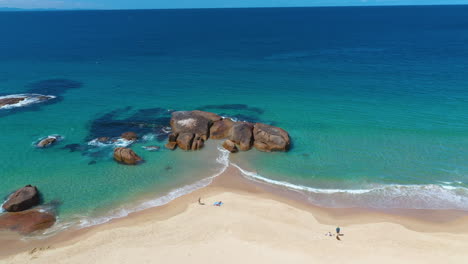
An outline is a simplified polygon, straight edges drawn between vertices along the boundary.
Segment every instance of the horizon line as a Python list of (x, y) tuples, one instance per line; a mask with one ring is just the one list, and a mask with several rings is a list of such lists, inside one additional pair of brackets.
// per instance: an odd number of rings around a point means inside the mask
[[(0, 7), (0, 12), (35, 12), (48, 11), (52, 12), (57, 11), (134, 11), (157, 10), (189, 10), (224, 9), (265, 9), (294, 8), (328, 8), (351, 7), (410, 7), (449, 6), (468, 6), (468, 3), (462, 4), (456, 3), (458, 4), (393, 4), (371, 5), (360, 4), (352, 5), (326, 5), (304, 6), (280, 6), (268, 7), (264, 6), (244, 7), (188, 7), (160, 8), (105, 8), (101, 9), (97, 8), (88, 8), (90, 9), (82, 8), (23, 8), (7, 7)], [(12, 10), (5, 10), (10, 9)]]

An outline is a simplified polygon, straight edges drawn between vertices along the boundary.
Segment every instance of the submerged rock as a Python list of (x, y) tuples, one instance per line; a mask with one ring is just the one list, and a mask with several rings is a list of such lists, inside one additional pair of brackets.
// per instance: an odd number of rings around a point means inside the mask
[(134, 151), (128, 148), (119, 147), (114, 150), (114, 159), (118, 162), (129, 165), (135, 165), (142, 161), (143, 159), (137, 155)]
[(137, 140), (138, 139), (138, 135), (136, 133), (132, 132), (126, 132), (121, 135), (121, 138), (131, 141)]
[(31, 209), (25, 211), (19, 212), (5, 213), (0, 215), (0, 229), (6, 229), (18, 232), (23, 234), (27, 234), (39, 230), (45, 229), (50, 227), (56, 222), (56, 217), (54, 213), (44, 211), (43, 209)]
[(21, 107), (26, 106), (31, 104), (40, 103), (57, 97), (49, 95), (33, 94), (12, 94), (14, 95), (0, 96), (0, 109), (7, 109)]
[(288, 133), (284, 130), (280, 128), (260, 123), (256, 123), (253, 130), (254, 140), (254, 147), (259, 150), (267, 152), (276, 151), (287, 151), (290, 146), (290, 138)]
[(26, 99), (25, 97), (14, 97), (12, 98), (5, 98), (1, 99), (0, 97), (0, 108), (8, 105), (12, 105), (17, 104), (22, 101)]
[(2, 207), (5, 210), (9, 212), (17, 212), (29, 209), (30, 208), (39, 204), (40, 200), (39, 193), (36, 186), (26, 185), (26, 186), (18, 190), (11, 195), (9, 197)]
[(37, 147), (42, 148), (43, 148), (47, 147), (51, 145), (57, 141), (57, 138), (55, 137), (48, 137), (38, 142)]

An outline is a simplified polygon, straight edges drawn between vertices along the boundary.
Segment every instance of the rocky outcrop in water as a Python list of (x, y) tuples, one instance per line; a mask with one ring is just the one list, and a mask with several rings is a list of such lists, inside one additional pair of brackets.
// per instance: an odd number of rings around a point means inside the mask
[(229, 140), (225, 140), (227, 141), (224, 141), (222, 147), (223, 145), (223, 149), (224, 148), (232, 153), (238, 152), (238, 149), (236, 145), (233, 141)]
[(36, 186), (26, 185), (26, 186), (18, 190), (11, 195), (9, 197), (2, 207), (5, 211), (12, 212), (17, 212), (25, 210), (37, 205), (40, 203), (40, 198), (39, 193)]
[(46, 138), (41, 140), (37, 143), (37, 147), (41, 148), (45, 148), (50, 146), (57, 141), (57, 138), (55, 137), (48, 137)]
[(288, 133), (284, 130), (280, 128), (260, 123), (256, 123), (253, 130), (254, 143), (254, 147), (258, 150), (267, 152), (276, 151), (287, 151), (290, 146), (290, 139)]
[(287, 151), (290, 146), (290, 139), (288, 133), (284, 130), (280, 128), (260, 123), (239, 122), (235, 122), (228, 118), (223, 118), (213, 113), (194, 110), (196, 111), (178, 111), (172, 113), (171, 123), (172, 132), (169, 136), (166, 148), (173, 150), (178, 147), (184, 150), (197, 150), (201, 149), (208, 138), (217, 139), (229, 139), (223, 143), (223, 147), (232, 152), (239, 150), (245, 151), (250, 150), (253, 146), (258, 150), (267, 152), (276, 151)]
[(245, 151), (250, 150), (252, 146), (253, 142), (253, 136), (252, 132), (253, 128), (253, 124), (246, 122), (236, 122), (231, 129), (230, 133), (229, 138), (232, 141), (237, 145), (238, 145), (240, 150)]
[(56, 217), (54, 213), (46, 211), (42, 209), (31, 209), (25, 211), (9, 213), (1, 214), (0, 217), (0, 229), (5, 229), (18, 232), (23, 234), (27, 234), (39, 230), (45, 229), (50, 227), (56, 222)]
[(114, 150), (114, 158), (117, 162), (128, 165), (135, 165), (142, 161), (143, 159), (137, 155), (134, 151), (128, 148), (119, 147)]
[(13, 105), (18, 103), (26, 99), (25, 97), (16, 97), (14, 98), (6, 98), (0, 99), (0, 108), (9, 105)]
[(55, 98), (55, 96), (44, 95), (38, 94), (16, 94), (14, 95), (0, 96), (0, 109), (6, 109), (20, 107), (25, 106), (31, 104), (43, 102)]
[(132, 132), (126, 132), (122, 134), (121, 137), (122, 138), (126, 140), (133, 141), (138, 139), (138, 135), (136, 133)]
[(224, 118), (224, 119), (214, 122), (210, 129), (210, 138), (215, 139), (221, 139), (228, 138), (230, 134), (231, 129), (235, 123), (235, 122), (228, 118)]

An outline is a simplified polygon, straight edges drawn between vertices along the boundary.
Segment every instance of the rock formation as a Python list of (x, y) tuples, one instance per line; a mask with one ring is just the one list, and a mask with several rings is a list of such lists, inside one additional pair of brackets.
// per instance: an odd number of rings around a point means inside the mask
[(196, 111), (178, 111), (172, 113), (172, 117), (170, 122), (172, 130), (172, 133), (169, 137), (168, 143), (166, 147), (173, 150), (176, 146), (184, 150), (199, 150), (204, 146), (204, 142), (209, 138), (210, 133), (210, 129), (214, 122), (221, 120), (223, 119), (221, 117), (213, 113), (194, 110)]
[(40, 141), (37, 145), (37, 147), (41, 148), (45, 148), (51, 145), (57, 141), (57, 138), (55, 137), (48, 137)]
[(132, 132), (126, 132), (121, 135), (121, 138), (128, 140), (133, 141), (138, 139), (138, 135), (136, 133)]
[(137, 155), (134, 151), (128, 148), (119, 147), (114, 150), (114, 159), (118, 162), (128, 165), (135, 165), (142, 161), (143, 159)]
[(0, 99), (0, 108), (9, 105), (13, 105), (18, 103), (26, 99), (26, 97), (17, 97), (15, 98), (6, 98)]
[(235, 122), (228, 118), (224, 118), (224, 119), (218, 121), (213, 124), (210, 129), (210, 138), (213, 139), (221, 139), (228, 138), (230, 134), (231, 129), (235, 123)]
[(253, 124), (248, 122), (235, 122), (228, 118), (223, 118), (213, 113), (194, 110), (196, 111), (181, 111), (173, 112), (170, 123), (172, 130), (165, 147), (172, 150), (178, 147), (184, 150), (197, 150), (201, 149), (208, 138), (217, 139), (229, 139), (223, 143), (223, 147), (234, 153), (239, 150), (246, 151), (250, 149), (254, 146), (257, 150), (268, 152), (275, 151), (287, 151), (290, 146), (290, 139), (288, 133), (284, 130), (280, 128), (260, 123)]
[(0, 229), (6, 229), (18, 232), (23, 234), (27, 234), (35, 231), (45, 229), (51, 227), (55, 223), (56, 219), (55, 214), (39, 209), (32, 209), (20, 212), (0, 214)]
[(229, 140), (227, 140), (223, 142), (223, 148), (224, 148), (232, 153), (238, 152), (238, 149), (236, 145), (233, 141)]
[(288, 133), (284, 130), (280, 128), (260, 123), (256, 123), (253, 130), (254, 142), (254, 146), (257, 150), (269, 152), (274, 151), (287, 151), (290, 146), (290, 139)]
[(40, 200), (39, 193), (36, 186), (26, 185), (26, 186), (18, 190), (11, 195), (9, 197), (2, 207), (5, 211), (12, 212), (17, 212), (29, 209), (30, 208), (39, 204)]
[(0, 109), (5, 108), (7, 109), (12, 108), (25, 106), (30, 104), (39, 103), (52, 99), (57, 98), (54, 96), (35, 94), (13, 94), (15, 95), (0, 96)]
[(239, 145), (239, 149), (243, 151), (246, 151), (251, 149), (253, 142), (253, 136), (252, 132), (253, 128), (253, 124), (246, 122), (236, 122), (231, 129), (230, 136), (229, 134), (229, 139), (232, 141), (237, 145)]

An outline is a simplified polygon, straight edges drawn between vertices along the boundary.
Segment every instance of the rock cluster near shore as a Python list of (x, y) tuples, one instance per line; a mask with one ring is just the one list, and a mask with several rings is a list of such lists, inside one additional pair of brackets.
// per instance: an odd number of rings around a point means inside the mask
[(8, 213), (0, 214), (0, 229), (7, 229), (19, 232), (24, 234), (47, 228), (54, 225), (56, 218), (54, 213), (39, 209), (31, 208), (40, 204), (40, 195), (36, 186), (26, 185), (26, 186), (18, 190), (11, 195), (9, 197), (2, 207)]
[(249, 150), (253, 147), (260, 151), (268, 152), (275, 151), (287, 151), (290, 146), (290, 141), (289, 134), (281, 128), (261, 123), (235, 122), (228, 118), (224, 118), (216, 114), (197, 110), (192, 111), (181, 111), (173, 112), (170, 123), (173, 132), (169, 136), (166, 148), (173, 150), (178, 147), (184, 150), (198, 150), (202, 148), (205, 141), (210, 138), (215, 139), (226, 139), (222, 146), (231, 152), (237, 152), (237, 150), (245, 151)]

